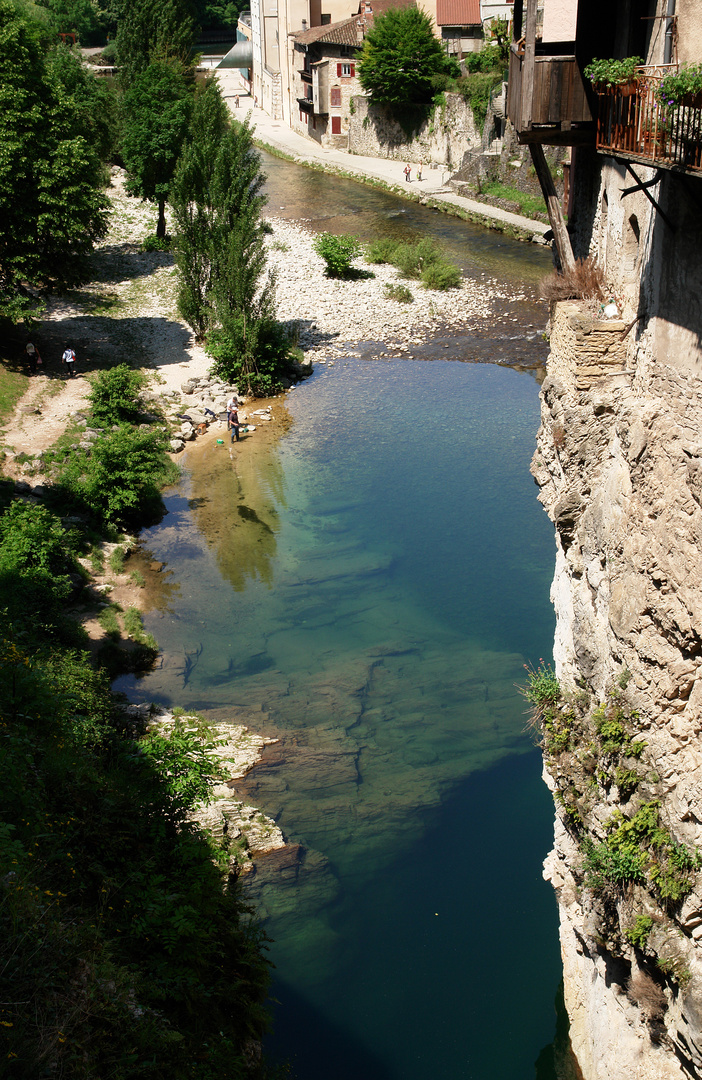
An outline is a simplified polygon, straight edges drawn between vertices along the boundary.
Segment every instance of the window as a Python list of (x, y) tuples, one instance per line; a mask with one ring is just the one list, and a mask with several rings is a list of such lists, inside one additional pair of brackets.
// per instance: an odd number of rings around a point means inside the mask
[(338, 87), (334, 87), (330, 89), (330, 103), (331, 107), (341, 107), (341, 89)]
[(321, 25), (331, 25), (331, 14), (321, 14)]
[(355, 64), (347, 63), (337, 63), (337, 77), (341, 78), (344, 77), (355, 77)]
[(333, 116), (331, 119), (331, 126), (332, 134), (341, 135), (341, 116)]

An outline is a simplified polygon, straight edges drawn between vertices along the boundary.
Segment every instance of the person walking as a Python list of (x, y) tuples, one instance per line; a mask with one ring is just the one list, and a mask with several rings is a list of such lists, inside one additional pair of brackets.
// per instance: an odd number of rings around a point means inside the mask
[(407, 182), (411, 182), (411, 167), (407, 163), (404, 169), (404, 172), (405, 178)]
[(423, 166), (422, 162), (420, 162), (417, 171), (417, 181), (422, 181), (422, 172)]
[(237, 407), (234, 407), (229, 414), (229, 425), (231, 432), (231, 438), (230, 440), (233, 444), (235, 437), (238, 442), (240, 438), (240, 427)]
[(32, 342), (28, 342), (25, 348), (25, 351), (27, 358), (30, 371), (30, 375), (36, 374), (37, 369), (37, 365), (43, 363), (36, 347)]
[(238, 109), (240, 107), (240, 103), (239, 94), (235, 95), (235, 107)]
[(76, 354), (72, 348), (68, 347), (62, 355), (62, 362), (65, 366), (67, 374), (71, 377), (74, 377), (75, 371)]

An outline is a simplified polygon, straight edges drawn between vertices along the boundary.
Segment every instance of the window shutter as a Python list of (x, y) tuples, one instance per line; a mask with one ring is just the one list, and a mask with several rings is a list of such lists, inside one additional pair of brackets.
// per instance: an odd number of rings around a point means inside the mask
[(351, 64), (350, 67), (350, 73), (351, 77), (355, 77), (355, 64)]
[(342, 64), (338, 62), (337, 67), (337, 77), (340, 78), (342, 77)]
[(341, 117), (335, 115), (332, 119), (332, 134), (341, 134)]

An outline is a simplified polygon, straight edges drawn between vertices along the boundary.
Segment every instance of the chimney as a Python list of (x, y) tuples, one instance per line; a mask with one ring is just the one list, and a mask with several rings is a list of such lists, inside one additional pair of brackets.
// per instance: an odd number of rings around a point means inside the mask
[(308, 27), (307, 20), (303, 18), (302, 21), (302, 32), (306, 32), (306, 31)]

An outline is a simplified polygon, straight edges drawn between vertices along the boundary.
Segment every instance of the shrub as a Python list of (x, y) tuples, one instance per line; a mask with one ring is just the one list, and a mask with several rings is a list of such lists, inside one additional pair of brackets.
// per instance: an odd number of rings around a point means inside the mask
[(109, 556), (109, 563), (110, 567), (115, 574), (120, 574), (124, 572), (125, 552), (122, 547), (116, 547)]
[(586, 78), (590, 79), (595, 85), (604, 85), (608, 87), (627, 83), (636, 77), (636, 69), (643, 64), (643, 58), (636, 56), (620, 59), (595, 59), (585, 67), (583, 72)]
[(117, 613), (120, 609), (118, 605), (113, 604), (103, 608), (98, 617), (98, 621), (101, 627), (107, 636), (116, 642), (121, 636), (121, 632)]
[(285, 326), (271, 318), (248, 318), (243, 314), (231, 316), (227, 321), (226, 327), (215, 331), (208, 337), (206, 351), (213, 358), (212, 373), (226, 381), (237, 385), (240, 392), (260, 397), (272, 395), (280, 391), (283, 385), (281, 380), (292, 372), (294, 359), (292, 340)]
[(413, 294), (407, 286), (389, 283), (385, 283), (384, 288), (384, 293), (386, 298), (395, 300), (402, 303), (411, 303), (414, 299)]
[(162, 252), (170, 252), (172, 245), (172, 238), (168, 235), (161, 237), (155, 234), (149, 234), (142, 240), (141, 249), (143, 253)]
[(600, 302), (605, 299), (605, 292), (606, 286), (603, 272), (592, 257), (575, 260), (575, 269), (559, 272), (554, 272), (543, 279), (540, 284), (540, 292), (542, 297), (548, 300), (562, 300), (575, 299), (594, 300)]
[(339, 236), (325, 232), (315, 239), (314, 246), (315, 252), (326, 262), (326, 276), (334, 278), (346, 278), (352, 275), (351, 260), (357, 257), (361, 252), (362, 248), (359, 240), (352, 236)]
[(76, 537), (64, 529), (59, 519), (43, 506), (13, 501), (0, 517), (0, 608), (6, 609), (12, 617), (24, 616), (27, 620), (52, 621), (59, 615), (73, 588), (70, 575), (78, 571), (75, 557)]
[(387, 263), (394, 264), (394, 260), (397, 250), (401, 245), (402, 242), (388, 238), (382, 238), (371, 242), (366, 248), (365, 255), (366, 262), (373, 264), (378, 264)]
[(464, 99), (470, 106), (476, 126), (481, 135), (483, 131), (487, 115), (488, 108), (493, 92), (502, 82), (502, 70), (495, 72), (477, 71), (457, 79), (457, 89)]
[(427, 265), (422, 271), (421, 280), (425, 288), (439, 291), (443, 291), (460, 286), (462, 275), (459, 267), (442, 260)]
[(127, 364), (121, 364), (106, 371), (98, 373), (92, 380), (92, 386), (88, 396), (91, 405), (93, 416), (99, 424), (113, 424), (132, 420), (138, 415), (140, 406), (139, 396), (145, 387), (147, 380), (143, 374), (130, 368)]
[(88, 510), (104, 529), (119, 527), (134, 528), (157, 518), (162, 506), (160, 486), (177, 475), (177, 470), (166, 454), (166, 436), (162, 431), (134, 429), (122, 425), (118, 430), (104, 434), (93, 443), (90, 451), (65, 451), (54, 458), (59, 481), (67, 495), (78, 509)]

